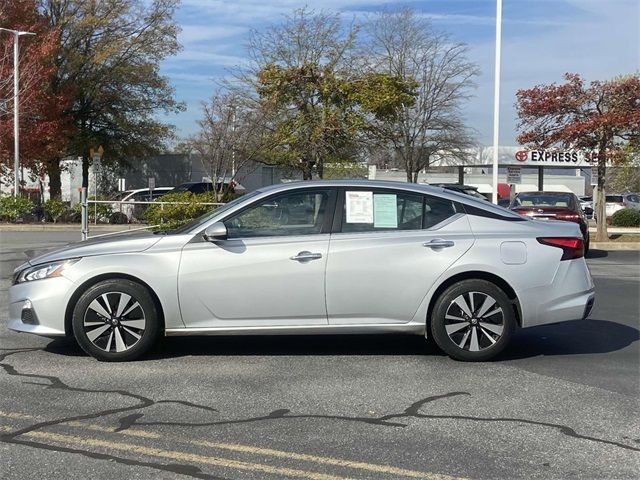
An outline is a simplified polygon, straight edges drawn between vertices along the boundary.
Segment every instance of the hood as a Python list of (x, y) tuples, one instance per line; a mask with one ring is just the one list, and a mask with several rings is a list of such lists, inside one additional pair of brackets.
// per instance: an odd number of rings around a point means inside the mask
[(134, 232), (126, 232), (121, 234), (96, 237), (83, 241), (70, 244), (64, 247), (50, 250), (32, 251), (24, 251), (28, 258), (28, 263), (34, 265), (72, 258), (110, 254), (129, 253), (140, 252), (149, 248), (159, 241), (162, 237), (151, 232), (147, 231), (138, 231)]

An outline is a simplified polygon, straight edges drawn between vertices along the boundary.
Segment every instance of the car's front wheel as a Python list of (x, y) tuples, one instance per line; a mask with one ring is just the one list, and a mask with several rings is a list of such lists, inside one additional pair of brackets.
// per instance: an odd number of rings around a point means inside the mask
[(463, 361), (485, 361), (493, 357), (503, 350), (509, 342), (515, 327), (515, 317), (511, 302), (505, 293), (490, 281), (472, 279), (459, 282), (447, 288), (436, 301), (431, 316), (431, 333), (437, 345), (452, 358)]
[(135, 359), (147, 352), (155, 341), (160, 331), (156, 306), (148, 290), (138, 283), (124, 279), (110, 279), (97, 283), (90, 287), (81, 295), (74, 308), (72, 322), (74, 335), (78, 343), (85, 352), (102, 361), (127, 361)]

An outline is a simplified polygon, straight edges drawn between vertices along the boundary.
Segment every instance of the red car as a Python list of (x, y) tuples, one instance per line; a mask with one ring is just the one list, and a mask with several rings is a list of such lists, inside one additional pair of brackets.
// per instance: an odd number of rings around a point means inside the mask
[(589, 244), (588, 221), (580, 205), (580, 201), (575, 194), (564, 192), (538, 192), (523, 192), (516, 195), (508, 208), (522, 215), (528, 216), (540, 220), (555, 220), (568, 221), (578, 223), (584, 239), (585, 255), (589, 248)]

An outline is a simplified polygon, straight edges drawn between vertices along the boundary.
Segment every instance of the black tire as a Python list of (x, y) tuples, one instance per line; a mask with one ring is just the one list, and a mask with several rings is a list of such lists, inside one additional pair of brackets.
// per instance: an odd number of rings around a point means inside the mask
[(584, 242), (584, 254), (585, 258), (586, 258), (589, 252), (590, 246), (590, 241), (589, 236), (587, 236)]
[[(491, 359), (505, 348), (511, 339), (516, 323), (512, 303), (504, 292), (494, 284), (486, 280), (470, 279), (456, 283), (447, 288), (436, 301), (431, 317), (430, 327), (432, 336), (439, 348), (455, 360), (466, 361), (485, 361)], [(493, 302), (485, 308), (485, 302)], [(465, 309), (461, 308), (460, 304), (464, 305)]]
[(74, 307), (72, 321), (74, 335), (81, 348), (90, 355), (101, 361), (128, 361), (136, 359), (147, 352), (156, 341), (161, 329), (157, 310), (152, 297), (147, 288), (135, 282), (124, 279), (108, 279), (100, 282), (88, 288), (81, 296)]

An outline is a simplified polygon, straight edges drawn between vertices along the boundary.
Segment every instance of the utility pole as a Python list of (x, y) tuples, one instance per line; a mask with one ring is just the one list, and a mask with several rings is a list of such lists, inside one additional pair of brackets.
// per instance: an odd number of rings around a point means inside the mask
[(499, 136), (500, 91), (501, 55), (501, 33), (502, 11), (502, 0), (496, 0), (496, 28), (495, 51), (494, 95), (493, 136), (493, 195), (492, 199), (494, 204), (498, 204), (498, 174), (499, 158), (498, 154)]
[(13, 30), (4, 28), (0, 28), (0, 31), (5, 31), (13, 34), (14, 38), (14, 186), (14, 195), (16, 198), (19, 194), (20, 186), (20, 180), (19, 141), (19, 37), (23, 35), (35, 35), (35, 33)]

